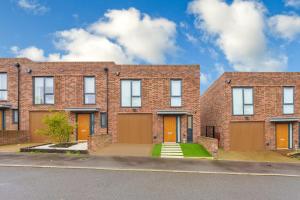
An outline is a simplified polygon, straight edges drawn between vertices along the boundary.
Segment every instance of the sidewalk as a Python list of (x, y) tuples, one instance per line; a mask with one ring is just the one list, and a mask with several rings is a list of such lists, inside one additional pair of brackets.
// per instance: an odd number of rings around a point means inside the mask
[(48, 167), (73, 168), (71, 167), (84, 168), (90, 168), (118, 170), (135, 170), (140, 171), (144, 170), (181, 171), (187, 172), (191, 171), (195, 172), (230, 173), (259, 173), (267, 175), (275, 174), (290, 175), (296, 175), (300, 176), (300, 164), (284, 163), (241, 162), (235, 161), (202, 160), (186, 159), (171, 159), (128, 157), (106, 157), (83, 155), (49, 154), (29, 153), (19, 153), (15, 154), (11, 153), (0, 153), (0, 166), (15, 166)]

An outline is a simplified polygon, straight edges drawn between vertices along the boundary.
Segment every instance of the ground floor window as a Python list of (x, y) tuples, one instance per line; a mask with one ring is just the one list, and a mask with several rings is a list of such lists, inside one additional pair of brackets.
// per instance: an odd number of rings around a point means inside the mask
[(18, 122), (18, 114), (19, 114), (17, 109), (13, 109), (15, 110), (12, 110), (12, 120), (13, 124), (17, 124)]

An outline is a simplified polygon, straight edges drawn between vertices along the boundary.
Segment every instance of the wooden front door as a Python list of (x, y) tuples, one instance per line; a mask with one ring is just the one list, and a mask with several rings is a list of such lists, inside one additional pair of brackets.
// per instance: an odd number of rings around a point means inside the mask
[(276, 124), (276, 135), (277, 149), (288, 149), (289, 145), (288, 139), (289, 137), (289, 124)]
[(165, 116), (164, 119), (164, 142), (176, 142), (176, 116)]
[(77, 140), (88, 140), (90, 133), (90, 114), (78, 114), (77, 117), (77, 124), (78, 122), (77, 127), (78, 125), (77, 132)]

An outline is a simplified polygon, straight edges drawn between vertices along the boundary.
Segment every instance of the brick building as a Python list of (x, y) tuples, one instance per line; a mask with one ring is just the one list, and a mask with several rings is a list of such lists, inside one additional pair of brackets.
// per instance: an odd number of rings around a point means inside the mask
[[(0, 58), (0, 96), (1, 120), (0, 129), (13, 130), (18, 129), (28, 131), (28, 136), (32, 142), (48, 140), (34, 133), (36, 130), (43, 127), (42, 118), (50, 112), (63, 111), (68, 112), (71, 123), (78, 124), (73, 136), (74, 140), (88, 140), (92, 150), (106, 140), (113, 142), (132, 143), (156, 143), (164, 141), (177, 142), (185, 140), (196, 141), (200, 135), (200, 70), (198, 65), (118, 65), (112, 62), (36, 62), (23, 58)], [(19, 84), (18, 88), (18, 66), (19, 68)]]
[(225, 72), (201, 97), (201, 115), (202, 135), (206, 135), (219, 138), (219, 145), (226, 150), (258, 150), (293, 149), (299, 147), (300, 98), (300, 72), (267, 73)]

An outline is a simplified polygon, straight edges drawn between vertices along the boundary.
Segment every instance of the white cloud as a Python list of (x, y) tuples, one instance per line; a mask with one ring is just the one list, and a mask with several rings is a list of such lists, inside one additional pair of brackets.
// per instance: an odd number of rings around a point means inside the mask
[[(133, 63), (142, 61), (148, 63), (164, 63), (167, 55), (176, 51), (175, 39), (176, 33), (176, 25), (175, 23), (164, 18), (151, 18), (149, 15), (140, 13), (140, 11), (133, 8), (126, 10), (110, 10), (106, 12), (103, 18), (84, 29), (75, 28), (57, 32), (56, 35), (55, 47), (64, 53), (55, 56), (57, 60), (68, 61), (72, 60), (79, 61), (114, 61), (118, 63)], [(28, 50), (25, 48), (13, 53), (18, 56), (22, 52)], [(51, 56), (44, 56), (46, 55), (34, 58), (45, 58), (45, 60), (49, 60)]]
[(59, 54), (49, 54), (49, 56), (47, 57), (45, 56), (44, 51), (44, 50), (38, 48), (33, 46), (28, 47), (24, 49), (20, 49), (19, 47), (15, 46), (14, 46), (10, 49), (13, 54), (17, 55), (17, 57), (28, 58), (29, 58), (36, 61), (54, 61), (59, 60)]
[(215, 38), (216, 44), (224, 53), (228, 61), (232, 64), (234, 69), (238, 71), (279, 71), (284, 70), (287, 64), (287, 58), (284, 56), (280, 56), (272, 57), (270, 52), (266, 44), (266, 38), (264, 33), (265, 23), (265, 17), (264, 15), (265, 9), (261, 4), (256, 1), (246, 1), (234, 0), (230, 5), (222, 0), (194, 0), (189, 4), (188, 9), (190, 13), (194, 14), (196, 18), (195, 23), (196, 27), (211, 37)]
[(285, 0), (285, 6), (293, 7), (298, 8), (300, 7), (300, 0)]
[(189, 33), (185, 33), (185, 38), (186, 36), (187, 41), (191, 42), (192, 44), (196, 44), (198, 41), (198, 39), (194, 36)]
[(17, 4), (20, 8), (25, 10), (29, 12), (32, 12), (34, 14), (42, 14), (46, 13), (49, 9), (45, 6), (40, 4), (37, 0), (18, 0), (17, 3)]
[(200, 80), (201, 84), (206, 85), (208, 85), (210, 82), (210, 75), (202, 72), (200, 74)]
[(285, 39), (292, 40), (296, 38), (296, 37), (300, 35), (300, 16), (296, 15), (278, 15), (271, 17), (269, 20), (269, 25), (274, 33), (279, 36)]

